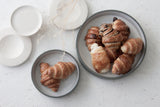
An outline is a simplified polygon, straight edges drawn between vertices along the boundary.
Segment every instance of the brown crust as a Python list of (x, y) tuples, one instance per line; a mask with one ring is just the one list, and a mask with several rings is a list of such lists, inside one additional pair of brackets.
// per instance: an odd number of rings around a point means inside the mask
[(102, 38), (99, 33), (99, 27), (94, 26), (89, 29), (88, 30), (88, 31), (85, 37), (86, 43), (87, 46), (89, 51), (91, 51), (91, 46), (93, 43), (97, 43), (98, 45), (102, 45), (101, 40)]
[(111, 67), (110, 62), (110, 61), (106, 53), (106, 52), (103, 47), (99, 46), (99, 48), (94, 51), (96, 52), (91, 52), (92, 60), (92, 64), (95, 70), (99, 73), (101, 73), (101, 70), (106, 69), (110, 69), (110, 65)]
[[(112, 63), (114, 59), (115, 61), (115, 57), (116, 59), (118, 55), (117, 52), (120, 48), (121, 45), (125, 38), (124, 37), (121, 33), (120, 31), (119, 33), (119, 31), (112, 28), (112, 25), (110, 24), (108, 24), (108, 28), (104, 28), (107, 29), (105, 32), (103, 32), (102, 42), (104, 45), (106, 49), (106, 51)], [(108, 29), (113, 29), (111, 30), (109, 31)]]
[(119, 42), (123, 41), (123, 37), (121, 33), (117, 34), (115, 35), (117, 36), (112, 36), (103, 40), (105, 41), (103, 42), (108, 43)]
[(55, 92), (57, 92), (59, 88), (60, 84), (60, 80), (55, 79), (50, 75), (52, 74), (50, 70), (48, 70), (50, 67), (48, 63), (41, 63), (40, 66), (41, 78), (41, 82), (40, 80), (41, 84), (45, 85), (43, 86), (48, 86), (46, 87), (50, 88)]
[(47, 63), (42, 63), (44, 62), (40, 63), (40, 72), (42, 73), (48, 68), (49, 68), (50, 65)]
[[(113, 19), (113, 23), (111, 24), (107, 24), (105, 23), (100, 26), (100, 28), (96, 27), (91, 27), (88, 31), (86, 37), (85, 35), (86, 44), (88, 47), (89, 51), (91, 50), (91, 46), (93, 43), (97, 43), (99, 47), (100, 46), (105, 46), (105, 50), (105, 52), (101, 51), (104, 50), (104, 49), (98, 50), (97, 49), (95, 53), (93, 50), (94, 53), (91, 52), (92, 59), (92, 63), (95, 70), (96, 70), (99, 74), (104, 67), (105, 69), (106, 60), (109, 60), (110, 63), (114, 62), (112, 70), (112, 73), (117, 74), (122, 74), (126, 73), (130, 70), (134, 60), (135, 54), (139, 53), (141, 50), (143, 46), (143, 42), (139, 41), (141, 40), (134, 41), (136, 40), (130, 40), (129, 44), (127, 40), (130, 34), (130, 30), (129, 28), (124, 21), (115, 17)], [(121, 45), (123, 45), (122, 47), (125, 47), (124, 51), (121, 47)], [(104, 59), (107, 58), (104, 56), (107, 56), (108, 59)], [(129, 54), (133, 54), (134, 55), (129, 55)], [(124, 54), (122, 52), (123, 50)], [(98, 31), (99, 28), (99, 33)], [(125, 54), (126, 53), (128, 54)]]
[(113, 63), (116, 59), (116, 58), (122, 54), (121, 50), (117, 50), (115, 51), (108, 48), (105, 48), (105, 50), (107, 54), (107, 55), (109, 58), (111, 63)]
[(113, 24), (113, 29), (120, 31), (120, 32), (124, 37), (123, 42), (125, 42), (128, 38), (130, 34), (130, 30), (128, 26), (127, 26), (125, 22), (120, 19), (118, 19), (114, 21)]
[(136, 55), (137, 54), (142, 50), (143, 46), (143, 41), (139, 38), (133, 38), (129, 39), (125, 42), (121, 48), (122, 52), (124, 53)]
[(102, 36), (104, 36), (113, 31), (112, 24), (103, 24), (100, 26), (100, 30), (99, 31)]
[(49, 69), (48, 69), (44, 72), (49, 72), (49, 74), (51, 74), (54, 79), (66, 79), (73, 71), (74, 73), (75, 68), (76, 68), (74, 64), (70, 62), (59, 62), (53, 66), (49, 67)]
[(42, 63), (40, 64), (41, 80), (40, 82), (45, 86), (46, 86), (56, 92), (56, 90), (57, 92), (60, 85), (60, 81), (62, 81), (59, 79), (66, 79), (70, 74), (71, 76), (72, 71), (73, 73), (75, 69), (75, 65), (73, 63), (69, 62), (59, 62), (53, 66), (49, 66), (49, 64), (47, 63)]
[(105, 47), (111, 49), (109, 50), (115, 51), (119, 50), (120, 46), (121, 46), (121, 42), (114, 42), (112, 43), (107, 43), (106, 42)]
[(112, 73), (114, 74), (118, 74), (118, 75), (127, 73), (128, 71), (129, 73), (129, 69), (130, 70), (132, 65), (134, 61), (134, 57), (136, 56), (133, 55), (123, 54), (119, 56), (114, 62), (112, 69)]

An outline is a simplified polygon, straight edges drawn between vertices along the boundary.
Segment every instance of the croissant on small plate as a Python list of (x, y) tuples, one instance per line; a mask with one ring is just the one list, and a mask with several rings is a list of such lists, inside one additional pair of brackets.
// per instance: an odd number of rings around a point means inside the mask
[(91, 46), (93, 43), (97, 43), (98, 45), (102, 45), (101, 40), (101, 36), (99, 34), (99, 27), (94, 26), (92, 27), (88, 30), (86, 37), (85, 35), (86, 44), (88, 48), (89, 51), (91, 51)]
[(55, 92), (57, 92), (59, 88), (61, 79), (65, 79), (74, 72), (75, 68), (75, 65), (73, 63), (69, 62), (59, 62), (53, 66), (51, 66), (47, 63), (41, 63), (40, 66), (41, 78), (41, 82), (44, 86), (48, 86), (47, 87), (52, 89)]
[(74, 72), (76, 67), (75, 66), (73, 63), (69, 62), (59, 62), (53, 66), (51, 66), (42, 73), (42, 75), (50, 75), (55, 79), (66, 79), (70, 74), (71, 76), (72, 72)]
[(44, 84), (42, 85), (49, 87), (47, 88), (51, 88), (54, 92), (57, 92), (59, 88), (60, 84), (60, 81), (62, 80), (58, 79), (54, 79), (51, 74), (52, 73), (44, 74), (42, 73), (46, 71), (44, 70), (46, 70), (50, 67), (48, 63), (41, 63), (40, 65), (41, 79), (41, 84)]
[(122, 52), (124, 53), (136, 55), (137, 54), (142, 50), (143, 46), (143, 41), (139, 38), (133, 38), (129, 39), (125, 42), (121, 48)]
[(135, 56), (133, 55), (123, 54), (119, 56), (114, 62), (112, 69), (112, 73), (114, 74), (118, 74), (118, 75), (127, 73), (127, 71), (128, 73), (131, 68), (134, 61)]
[(111, 66), (110, 63), (110, 59), (108, 57), (106, 52), (102, 46), (97, 46), (99, 45), (95, 43), (91, 45), (91, 56), (92, 64), (94, 68), (96, 71), (96, 72), (100, 73), (104, 73), (108, 72)]

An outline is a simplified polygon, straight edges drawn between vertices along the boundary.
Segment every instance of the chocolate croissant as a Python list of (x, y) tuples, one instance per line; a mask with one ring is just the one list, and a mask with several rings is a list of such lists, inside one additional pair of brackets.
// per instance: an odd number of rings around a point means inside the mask
[(132, 65), (134, 61), (134, 57), (136, 56), (133, 55), (123, 54), (119, 56), (114, 62), (112, 69), (112, 73), (114, 74), (118, 74), (118, 75), (127, 73), (128, 71), (129, 73), (129, 69), (130, 70)]
[(91, 27), (88, 31), (86, 37), (85, 35), (86, 44), (88, 48), (89, 51), (91, 51), (91, 46), (93, 43), (97, 43), (98, 45), (102, 45), (101, 40), (101, 36), (99, 34), (99, 27), (96, 27), (95, 26)]
[(118, 31), (114, 29), (113, 30), (112, 24), (102, 24), (100, 27), (100, 31), (103, 36), (102, 38), (102, 42), (106, 49), (105, 49), (107, 53), (107, 54), (109, 57), (111, 62), (113, 62), (118, 56), (119, 51), (121, 44), (124, 39), (124, 36)]
[(49, 87), (47, 88), (51, 88), (54, 92), (57, 92), (59, 88), (60, 84), (60, 80), (58, 79), (54, 79), (51, 74), (51, 73), (46, 74), (42, 73), (46, 71), (45, 70), (49, 69), (49, 64), (47, 63), (41, 63), (40, 65), (41, 79), (41, 84), (44, 84), (42, 85)]
[(95, 43), (91, 45), (91, 54), (92, 64), (93, 66), (96, 71), (96, 72), (100, 73), (104, 73), (108, 72), (111, 66), (110, 63), (110, 59), (108, 57), (106, 52), (102, 46), (97, 46), (99, 45)]
[(122, 52), (125, 53), (130, 54), (134, 54), (134, 55), (139, 53), (142, 49), (143, 45), (143, 41), (139, 38), (133, 38), (129, 39), (125, 42), (121, 48)]
[[(112, 25), (113, 24), (109, 24), (103, 23), (105, 24), (100, 25), (99, 33), (102, 37), (103, 36), (103, 32), (104, 34), (109, 33), (113, 30)], [(104, 33), (105, 32), (107, 33)]]
[(130, 34), (130, 29), (129, 28), (123, 20), (122, 22), (122, 20), (115, 17), (113, 19), (113, 25), (112, 23), (113, 29), (114, 29), (120, 32), (121, 32), (121, 33), (124, 37), (123, 42), (125, 42), (128, 38)]
[(49, 67), (46, 71), (45, 69), (45, 72), (41, 73), (45, 75), (50, 75), (55, 79), (66, 79), (69, 75), (73, 74), (71, 73), (75, 71), (75, 69), (76, 69), (74, 64), (70, 62), (59, 62), (53, 66)]

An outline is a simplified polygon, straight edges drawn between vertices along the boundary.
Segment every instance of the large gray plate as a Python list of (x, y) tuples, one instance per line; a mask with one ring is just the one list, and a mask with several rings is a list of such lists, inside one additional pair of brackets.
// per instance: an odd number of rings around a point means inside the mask
[[(130, 73), (136, 70), (136, 69), (141, 63), (144, 58), (146, 51), (147, 44), (145, 35), (143, 31), (143, 30), (140, 25), (134, 18), (127, 14), (123, 12), (115, 10), (107, 10), (103, 11), (96, 13), (87, 19), (85, 22), (81, 27), (77, 37), (77, 41), (76, 44), (77, 48), (77, 52), (79, 59), (81, 63), (87, 71), (88, 71), (96, 76), (101, 77), (99, 78), (113, 79), (122, 77), (129, 74)], [(89, 52), (86, 46), (85, 41), (84, 39), (88, 29), (92, 26), (99, 26), (104, 23), (112, 23), (113, 19), (113, 17), (116, 17), (121, 19), (129, 26), (131, 31), (130, 38), (134, 38), (139, 37), (143, 40), (144, 44), (143, 50), (136, 56), (134, 63), (131, 70), (126, 74), (122, 75), (116, 75), (109, 72), (105, 74), (100, 74), (96, 73), (92, 65), (91, 61), (91, 57)]]
[[(61, 97), (68, 94), (72, 91), (74, 90), (77, 85), (79, 80), (79, 68), (78, 64), (76, 60), (72, 55), (67, 52), (60, 50), (52, 50), (48, 51), (42, 54), (38, 57), (34, 63), (32, 68), (32, 72), (31, 74), (33, 83), (36, 88), (43, 94), (50, 97)], [(72, 62), (76, 66), (76, 70), (66, 79), (65, 80), (61, 80), (60, 88), (59, 88), (58, 92), (54, 92), (50, 89), (44, 86), (40, 83), (40, 81), (41, 77), (40, 79), (41, 74), (40, 72), (40, 68), (39, 64), (42, 62), (46, 62), (50, 64), (51, 65), (53, 65), (60, 61), (68, 62)]]

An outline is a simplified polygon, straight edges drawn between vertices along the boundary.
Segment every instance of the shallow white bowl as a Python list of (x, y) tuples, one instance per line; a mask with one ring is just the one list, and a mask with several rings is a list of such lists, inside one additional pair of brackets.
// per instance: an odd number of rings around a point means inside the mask
[(13, 30), (8, 28), (9, 29), (5, 29), (0, 32), (0, 63), (7, 66), (16, 66), (21, 64), (25, 61), (26, 61), (30, 54), (32, 49), (32, 44), (30, 38), (18, 36)]
[[(86, 3), (85, 0), (52, 0), (52, 2), (50, 8), (50, 15), (51, 19), (54, 23), (55, 24), (60, 28), (64, 29), (65, 30), (71, 30), (75, 29), (79, 27), (83, 24), (86, 19), (88, 15), (88, 8)], [(71, 7), (72, 10), (68, 9), (68, 7)]]
[(11, 23), (12, 27), (19, 35), (26, 36), (30, 36), (34, 34), (39, 31), (40, 27), (41, 29), (42, 21), (42, 16), (40, 12), (38, 11), (39, 10), (31, 6), (25, 5), (26, 6), (22, 6), (16, 9), (13, 13), (11, 17)]

